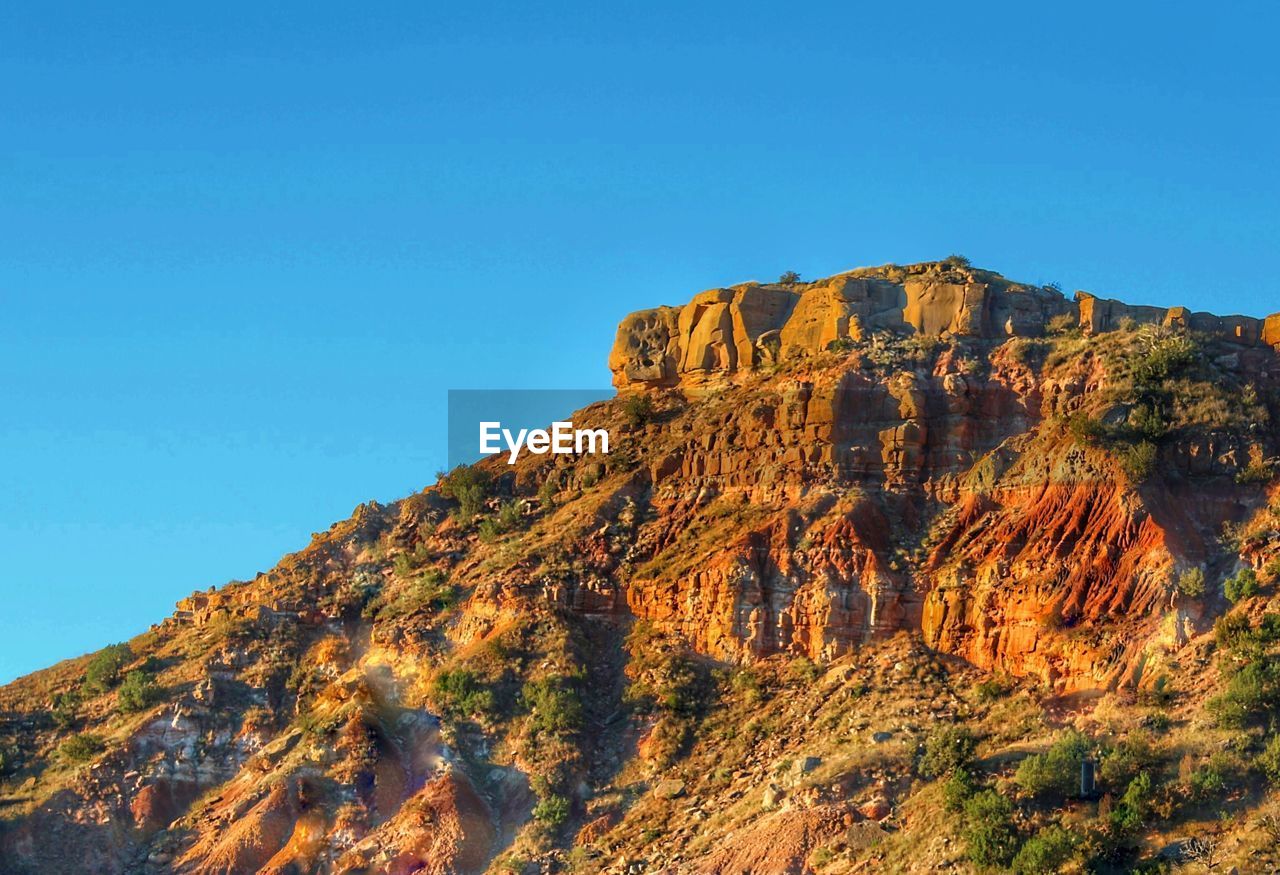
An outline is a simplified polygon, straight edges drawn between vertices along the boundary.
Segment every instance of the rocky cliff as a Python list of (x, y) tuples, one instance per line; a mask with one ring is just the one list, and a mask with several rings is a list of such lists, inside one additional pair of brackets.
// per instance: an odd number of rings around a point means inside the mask
[[(974, 732), (984, 759), (966, 766), (977, 785), (1007, 786), (1019, 762), (1069, 723), (1110, 752), (1159, 723), (1168, 738), (1144, 741), (1147, 773), (1170, 774), (1167, 809), (1144, 808), (1147, 833), (1116, 833), (1095, 799), (1071, 849), (1075, 862), (1148, 859), (1221, 801), (1193, 777), (1232, 736), (1204, 717), (1206, 703), (1262, 650), (1232, 650), (1221, 672), (1208, 668), (1213, 647), (1265, 626), (1280, 565), (1280, 503), (1272, 502), (1280, 395), (1276, 321), (1141, 308), (1027, 285), (951, 261), (860, 270), (810, 284), (742, 284), (624, 319), (610, 357), (620, 397), (574, 414), (575, 423), (611, 429), (612, 454), (486, 459), (392, 505), (366, 504), (263, 575), (184, 598), (173, 615), (123, 647), (65, 663), (0, 689), (0, 869), (17, 872), (751, 872), (934, 871), (977, 867), (962, 814), (944, 812), (923, 753), (938, 725)], [(1029, 844), (1045, 819), (1067, 816), (1028, 788), (1016, 833)], [(1260, 812), (1266, 791), (1243, 770), (1230, 804)], [(1243, 861), (1266, 860), (1248, 830), (1230, 834)], [(1120, 769), (1103, 778), (1117, 798), (1135, 774)], [(1241, 726), (1265, 726), (1265, 712), (1247, 712)], [(1212, 631), (1225, 614), (1235, 637)], [(1232, 747), (1255, 754), (1264, 737)]]
[(810, 283), (746, 284), (702, 292), (682, 307), (662, 307), (633, 313), (621, 322), (609, 362), (617, 387), (695, 387), (709, 377), (757, 370), (784, 359), (818, 354), (842, 343), (862, 341), (878, 332), (909, 333), (922, 336), (995, 339), (1044, 336), (1052, 324), (1072, 324), (1089, 334), (1111, 331), (1129, 323), (1190, 330), (1245, 347), (1280, 346), (1280, 313), (1262, 319), (1189, 312), (1185, 307), (1134, 306), (1080, 292), (1069, 302), (1058, 289), (1017, 284), (993, 272), (974, 269), (961, 260), (861, 269)]

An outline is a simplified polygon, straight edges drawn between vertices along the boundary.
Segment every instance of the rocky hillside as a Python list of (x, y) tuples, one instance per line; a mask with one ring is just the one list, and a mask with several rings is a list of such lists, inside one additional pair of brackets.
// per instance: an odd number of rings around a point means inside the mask
[[(1280, 497), (1273, 488), (1280, 445), (1280, 316), (1263, 320), (1142, 307), (1020, 284), (955, 260), (865, 269), (811, 283), (745, 284), (626, 317), (609, 358), (619, 397), (574, 414), (575, 423), (611, 429), (611, 455), (486, 459), (392, 505), (365, 504), (267, 573), (183, 599), (174, 615), (133, 640), (0, 688), (0, 869), (5, 872), (284, 873), (608, 872), (1273, 871), (1279, 866), (1280, 696)], [(1080, 793), (1082, 761), (1096, 771), (1096, 790)]]

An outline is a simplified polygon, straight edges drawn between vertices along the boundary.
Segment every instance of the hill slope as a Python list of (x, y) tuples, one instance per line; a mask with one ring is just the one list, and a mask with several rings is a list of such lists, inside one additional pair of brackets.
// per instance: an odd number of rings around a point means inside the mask
[[(1280, 677), (1272, 652), (1280, 640), (1273, 585), (1280, 572), (1280, 501), (1275, 501), (1280, 322), (1127, 305), (1030, 286), (951, 261), (861, 270), (813, 283), (751, 284), (701, 293), (689, 305), (634, 313), (621, 324), (610, 360), (620, 397), (576, 413), (575, 424), (607, 426), (615, 438), (610, 456), (491, 458), (392, 505), (365, 504), (264, 575), (183, 599), (174, 615), (124, 646), (35, 673), (0, 690), (0, 856), (6, 872), (623, 872), (1084, 871), (1228, 862), (1247, 872), (1275, 869), (1280, 809), (1268, 782), (1280, 776)], [(1078, 799), (1081, 759), (1097, 763), (1098, 791)]]

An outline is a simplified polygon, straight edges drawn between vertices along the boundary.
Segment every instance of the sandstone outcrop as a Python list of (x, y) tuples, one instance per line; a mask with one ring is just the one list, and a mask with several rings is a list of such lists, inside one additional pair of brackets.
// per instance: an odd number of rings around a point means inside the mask
[(1185, 328), (1245, 346), (1280, 346), (1280, 313), (1263, 319), (1243, 316), (1219, 316), (1177, 308), (1131, 305), (1081, 292), (1071, 301), (1055, 289), (1013, 283), (996, 273), (945, 262), (857, 270), (803, 285), (749, 283), (700, 293), (682, 307), (663, 307), (631, 314), (621, 322), (609, 360), (615, 387), (653, 388), (680, 385), (695, 389), (714, 377), (753, 371), (781, 360), (820, 353), (841, 342), (862, 340), (876, 332), (991, 338), (1040, 337), (1055, 318), (1066, 318), (1089, 334), (1112, 331), (1128, 323)]

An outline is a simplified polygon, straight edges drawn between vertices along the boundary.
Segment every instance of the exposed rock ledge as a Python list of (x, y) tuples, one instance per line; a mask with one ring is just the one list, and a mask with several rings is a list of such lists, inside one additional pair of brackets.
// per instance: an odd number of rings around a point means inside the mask
[(617, 388), (695, 385), (709, 378), (750, 370), (784, 359), (821, 352), (841, 340), (859, 341), (878, 331), (998, 338), (1042, 335), (1054, 317), (1064, 317), (1087, 333), (1109, 332), (1125, 321), (1183, 327), (1247, 346), (1266, 345), (1280, 348), (1280, 312), (1262, 319), (1244, 316), (1217, 316), (1180, 307), (1165, 308), (1130, 305), (1077, 291), (1074, 302), (1055, 289), (1014, 283), (995, 273), (942, 261), (861, 269), (810, 283), (780, 284), (749, 283), (702, 292), (682, 307), (665, 306), (632, 313), (621, 322), (608, 362)]

